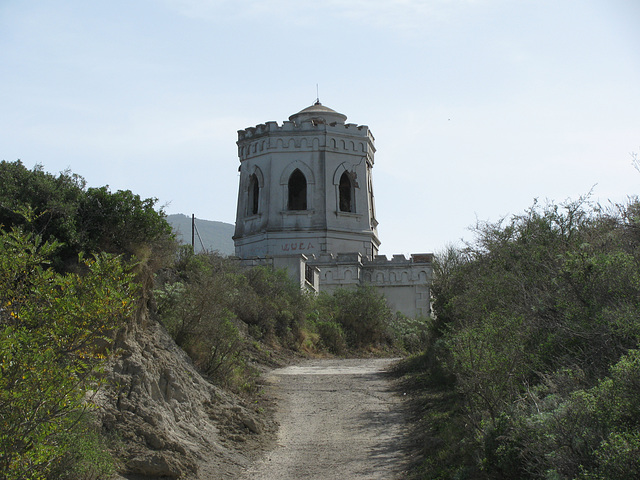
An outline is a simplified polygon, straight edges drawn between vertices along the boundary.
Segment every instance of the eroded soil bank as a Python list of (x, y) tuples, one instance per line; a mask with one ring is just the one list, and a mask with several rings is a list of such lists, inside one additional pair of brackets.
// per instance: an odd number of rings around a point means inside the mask
[(294, 366), (273, 370), (267, 377), (267, 389), (277, 402), (276, 419), (280, 425), (275, 445), (244, 471), (240, 478), (244, 480), (331, 479), (392, 479), (403, 478), (407, 460), (403, 446), (405, 441), (407, 428), (402, 410), (402, 398), (393, 390), (392, 383), (385, 370), (395, 361), (391, 359), (331, 359), (327, 360), (308, 360)]

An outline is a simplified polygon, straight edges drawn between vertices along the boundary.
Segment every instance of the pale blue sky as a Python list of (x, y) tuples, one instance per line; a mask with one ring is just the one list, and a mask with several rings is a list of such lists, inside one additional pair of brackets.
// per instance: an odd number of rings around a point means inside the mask
[(234, 223), (237, 191), (237, 130), (269, 121), (282, 121), (315, 101), (317, 83), (322, 103), (348, 116), (348, 122), (368, 125), (376, 138), (374, 181), (382, 254), (439, 251), (448, 243), (473, 237), (466, 229), (478, 220), (492, 220), (527, 209), (535, 198), (560, 201), (585, 194), (595, 185), (593, 199), (620, 201), (640, 192), (640, 175), (631, 165), (630, 152), (640, 150), (640, 3), (636, 0), (163, 0), (112, 0), (105, 2), (70, 0), (0, 0), (0, 160), (22, 160), (29, 168), (38, 162), (52, 174), (68, 168), (86, 178), (90, 186), (109, 185), (112, 190), (129, 189), (145, 197), (157, 197), (168, 213), (194, 214), (200, 218)]

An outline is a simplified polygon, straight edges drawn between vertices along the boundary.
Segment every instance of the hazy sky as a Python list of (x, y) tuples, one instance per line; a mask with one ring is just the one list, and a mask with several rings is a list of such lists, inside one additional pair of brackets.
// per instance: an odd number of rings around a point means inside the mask
[(21, 160), (30, 168), (38, 163), (53, 174), (68, 168), (84, 177), (90, 186), (109, 185), (112, 190), (129, 189), (144, 197), (157, 197), (168, 213), (194, 214), (199, 218), (234, 223), (238, 182), (237, 130), (269, 121), (281, 122), (314, 102), (318, 83), (321, 103), (349, 116), (347, 122), (368, 125), (376, 139), (374, 182), (382, 254), (440, 251), (446, 244), (473, 238), (467, 228), (479, 220), (492, 220), (525, 210), (535, 198), (561, 201), (593, 191), (593, 200), (618, 202), (640, 192), (640, 175), (631, 165), (630, 152), (640, 151), (640, 4), (639, 0), (115, 0), (101, 2), (82, 0), (0, 0), (0, 160)]

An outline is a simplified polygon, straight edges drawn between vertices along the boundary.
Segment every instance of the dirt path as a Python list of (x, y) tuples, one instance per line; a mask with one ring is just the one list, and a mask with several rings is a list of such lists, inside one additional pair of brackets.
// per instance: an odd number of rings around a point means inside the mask
[(280, 425), (275, 448), (250, 467), (240, 478), (244, 480), (331, 479), (386, 479), (401, 478), (405, 460), (402, 450), (403, 434), (406, 428), (400, 406), (401, 400), (391, 389), (390, 382), (383, 373), (393, 360), (388, 359), (308, 360), (298, 365), (275, 370), (267, 377), (270, 393), (275, 396), (278, 405), (276, 417)]

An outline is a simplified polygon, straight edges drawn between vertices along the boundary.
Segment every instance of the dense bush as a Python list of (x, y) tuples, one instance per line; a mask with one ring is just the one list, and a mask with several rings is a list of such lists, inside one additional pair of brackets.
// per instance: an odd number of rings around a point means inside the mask
[(19, 161), (14, 162), (0, 161), (0, 224), (7, 228), (19, 226), (28, 231), (41, 236), (45, 240), (58, 240), (61, 244), (53, 260), (57, 270), (72, 270), (80, 253), (103, 252), (133, 256), (139, 253), (138, 249), (144, 246), (171, 241), (171, 226), (166, 222), (163, 210), (155, 211), (156, 199), (143, 199), (129, 191), (110, 192), (108, 187), (86, 188), (86, 181), (77, 174), (63, 172), (56, 176), (45, 172), (40, 165), (29, 170)]
[(369, 346), (374, 346), (390, 340), (388, 336), (392, 314), (383, 296), (370, 286), (359, 286), (352, 289), (341, 288), (336, 290), (331, 294), (321, 294), (316, 301), (318, 305), (319, 326), (326, 335), (330, 335), (332, 339), (326, 338), (324, 342), (329, 342), (330, 348), (334, 349), (339, 346), (342, 337), (350, 349), (359, 349)]
[(236, 387), (246, 382), (252, 371), (246, 368), (244, 351), (252, 341), (265, 341), (273, 346), (299, 349), (303, 340), (306, 317), (311, 301), (284, 272), (264, 267), (244, 268), (237, 260), (225, 258), (215, 254), (193, 254), (188, 246), (180, 250), (174, 266), (165, 269), (158, 277), (155, 293), (159, 318), (179, 345), (188, 352), (198, 367), (215, 381), (224, 385)]
[(73, 451), (78, 435), (78, 421), (88, 405), (84, 394), (97, 388), (96, 372), (113, 338), (112, 333), (132, 311), (135, 289), (132, 276), (118, 258), (102, 254), (83, 262), (86, 271), (81, 275), (56, 273), (48, 266), (59, 244), (52, 242), (43, 242), (39, 236), (14, 229), (9, 232), (0, 229), (0, 477), (10, 479), (45, 478)]
[[(0, 224), (7, 228), (14, 226), (20, 226), (34, 233), (43, 236), (44, 240), (55, 239), (65, 243), (56, 255), (67, 258), (77, 258), (77, 254), (81, 251), (79, 234), (76, 223), (77, 210), (85, 187), (85, 181), (77, 175), (65, 172), (56, 177), (46, 172), (39, 165), (29, 171), (20, 161), (12, 162), (0, 161), (0, 170)], [(23, 215), (25, 208), (36, 213), (36, 218)]]
[(430, 319), (407, 317), (398, 312), (390, 319), (388, 333), (393, 342), (397, 347), (406, 352), (415, 354), (424, 350), (428, 344), (429, 338), (429, 331)]
[(276, 270), (266, 267), (259, 266), (243, 271), (243, 276), (246, 280), (241, 293), (235, 298), (234, 307), (240, 319), (249, 325), (255, 327), (251, 330), (258, 333), (264, 339), (275, 338), (284, 346), (294, 348), (298, 347), (302, 338), (301, 331), (304, 327), (310, 299), (300, 289), (299, 285), (292, 281), (284, 270)]
[(348, 351), (348, 347), (344, 330), (340, 324), (332, 320), (316, 320), (314, 323), (316, 331), (319, 334), (320, 348), (328, 350), (331, 353), (337, 355), (343, 355)]
[(81, 241), (80, 248), (84, 251), (100, 251), (112, 253), (124, 253), (133, 255), (138, 253), (138, 248), (143, 245), (153, 245), (159, 242), (167, 241), (171, 236), (172, 228), (165, 219), (164, 211), (154, 209), (158, 199), (150, 198), (144, 199), (128, 190), (120, 190), (112, 193), (107, 186), (98, 188), (88, 188), (84, 193), (78, 206), (77, 219), (77, 227)]
[(188, 247), (184, 247), (175, 268), (165, 270), (160, 279), (161, 283), (155, 292), (159, 316), (178, 345), (182, 347), (193, 359), (198, 368), (217, 382), (227, 386), (234, 385), (235, 377), (242, 376), (243, 362), (242, 354), (245, 347), (245, 342), (239, 331), (240, 322), (232, 310), (236, 298), (240, 293), (238, 289), (239, 277), (236, 271), (237, 265), (216, 255), (193, 255)]
[(442, 436), (451, 435), (466, 446), (462, 455), (447, 442), (433, 448), (425, 465), (425, 478), (558, 478), (634, 478), (637, 470), (637, 415), (640, 404), (636, 350), (640, 336), (640, 224), (638, 201), (606, 210), (580, 201), (561, 205), (535, 206), (524, 214), (503, 222), (477, 225), (475, 242), (461, 249), (451, 249), (436, 257), (436, 278), (433, 286), (435, 318), (429, 329), (429, 349), (425, 356), (427, 369), (440, 372), (440, 379), (455, 379), (452, 384), (438, 384), (456, 394), (447, 422), (440, 422)]
[(348, 351), (354, 352), (364, 350), (392, 351), (403, 354), (420, 352), (424, 349), (429, 339), (429, 320), (422, 318), (409, 318), (398, 312), (392, 313), (384, 296), (378, 292), (370, 284), (349, 289), (337, 289), (332, 294), (322, 293), (314, 299), (312, 311), (308, 317), (312, 327), (319, 333), (321, 346), (336, 354), (344, 354)]
[(80, 414), (76, 420), (73, 429), (67, 431), (62, 434), (60, 443), (66, 446), (63, 454), (53, 464), (48, 478), (56, 480), (104, 480), (112, 478), (116, 471), (117, 460), (109, 454), (109, 448), (114, 444), (114, 439), (103, 435), (100, 426), (95, 423), (92, 415)]

